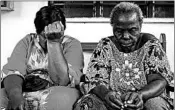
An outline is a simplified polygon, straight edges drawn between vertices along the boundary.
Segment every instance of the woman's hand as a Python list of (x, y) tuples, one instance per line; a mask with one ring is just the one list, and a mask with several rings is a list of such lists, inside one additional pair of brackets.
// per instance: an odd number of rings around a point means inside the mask
[(124, 105), (122, 102), (121, 97), (120, 99), (120, 94), (116, 93), (118, 92), (112, 91), (108, 93), (105, 97), (105, 101), (108, 106), (114, 109), (123, 109)]
[(129, 92), (127, 93), (123, 96), (121, 97), (124, 97), (124, 107), (127, 108), (135, 110), (138, 110), (143, 109), (143, 103), (142, 94), (138, 92)]
[(23, 108), (24, 100), (21, 90), (17, 89), (13, 89), (13, 91), (12, 89), (8, 95), (9, 99), (8, 107), (7, 110), (21, 110)]
[(63, 39), (64, 33), (64, 27), (60, 21), (55, 21), (57, 22), (52, 22), (54, 23), (47, 25), (49, 26), (45, 26), (45, 30), (44, 28), (46, 38), (47, 40), (55, 42), (60, 42), (61, 43)]

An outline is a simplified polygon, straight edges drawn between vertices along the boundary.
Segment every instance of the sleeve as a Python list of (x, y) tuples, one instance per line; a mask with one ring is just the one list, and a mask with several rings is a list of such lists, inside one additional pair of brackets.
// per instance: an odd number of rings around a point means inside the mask
[(68, 64), (69, 70), (70, 86), (73, 87), (76, 85), (78, 85), (80, 81), (80, 77), (81, 77), (83, 73), (84, 61), (83, 53), (82, 49), (81, 44), (78, 40), (75, 39), (71, 40), (68, 44), (68, 45), (64, 54), (66, 60)]
[(110, 54), (109, 50), (110, 48), (105, 41), (101, 40), (98, 44), (94, 51), (93, 52), (88, 65), (86, 75), (85, 82), (88, 82), (86, 83), (85, 83), (83, 87), (85, 95), (87, 93), (88, 93), (96, 87), (98, 86), (101, 87), (101, 85), (104, 85), (108, 90), (109, 86), (109, 74), (111, 70), (111, 68), (109, 58), (109, 52)]
[[(173, 79), (173, 75), (171, 71), (170, 72), (170, 67), (166, 54), (163, 49), (159, 41), (157, 40), (153, 40), (155, 41), (152, 41), (151, 45), (148, 46), (145, 59), (144, 63), (145, 67), (145, 69), (148, 82), (150, 78), (151, 79), (153, 79), (148, 77), (148, 76), (162, 76), (167, 80), (168, 84), (171, 84), (171, 82)], [(156, 77), (158, 78), (160, 77)], [(159, 75), (156, 75), (157, 74)]]
[(24, 77), (24, 76), (26, 73), (26, 58), (27, 54), (28, 42), (27, 40), (29, 36), (26, 36), (26, 37), (19, 41), (15, 47), (11, 55), (8, 59), (8, 60), (7, 64), (3, 66), (3, 68), (1, 72), (2, 72), (1, 75), (1, 80), (2, 80), (8, 76), (14, 74), (21, 76), (23, 79)]

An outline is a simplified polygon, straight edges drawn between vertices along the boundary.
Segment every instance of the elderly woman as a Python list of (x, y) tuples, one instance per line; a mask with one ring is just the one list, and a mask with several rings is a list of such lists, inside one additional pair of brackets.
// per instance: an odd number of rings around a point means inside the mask
[(165, 93), (165, 88), (170, 82), (173, 78), (173, 76), (170, 72), (169, 64), (166, 56), (159, 41), (152, 35), (147, 33), (141, 33), (141, 30), (143, 19), (142, 11), (136, 4), (127, 2), (121, 2), (115, 6), (111, 13), (111, 17), (110, 22), (112, 26), (113, 30), (113, 36), (111, 36), (101, 39), (93, 53), (89, 63), (86, 75), (85, 81), (82, 85), (82, 90), (85, 95), (80, 99), (78, 101), (75, 106), (75, 110), (171, 110), (168, 98)]
[(76, 39), (70, 36), (64, 35), (64, 31), (66, 28), (66, 22), (64, 14), (57, 6), (44, 6), (36, 13), (36, 17), (34, 22), (36, 29), (36, 34), (29, 34), (20, 41), (18, 43), (14, 49), (12, 54), (7, 63), (3, 68), (2, 73), (2, 80), (1, 85), (3, 86), (1, 89), (1, 109), (10, 109), (16, 110), (20, 109), (33, 110), (72, 110), (72, 106), (79, 96), (79, 92), (75, 88), (76, 85), (79, 84), (80, 78), (82, 74), (83, 65), (83, 55), (81, 46), (80, 42)]

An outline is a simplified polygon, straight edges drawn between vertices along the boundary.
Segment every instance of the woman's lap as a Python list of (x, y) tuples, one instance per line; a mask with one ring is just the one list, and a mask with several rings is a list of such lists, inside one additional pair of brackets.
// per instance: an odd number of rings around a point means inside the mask
[[(79, 97), (79, 91), (74, 88), (65, 87), (61, 86), (56, 86), (58, 87), (52, 87), (46, 90), (47, 91), (49, 91), (49, 94), (45, 96), (43, 94), (44, 99), (42, 103), (45, 105), (40, 108), (44, 107), (44, 109), (49, 110), (72, 110), (72, 108), (74, 104), (77, 100)], [(88, 108), (92, 109), (92, 108), (96, 110), (107, 110), (107, 109), (104, 104), (99, 98), (94, 95), (89, 95), (82, 97), (76, 104), (74, 110), (82, 110), (86, 108)], [(156, 98), (149, 99), (144, 105), (144, 110), (171, 110), (169, 107), (168, 103), (162, 98), (160, 97), (154, 97)], [(4, 89), (1, 89), (1, 107), (7, 107), (8, 103), (8, 99), (6, 93)], [(32, 110), (34, 110), (33, 108)]]
[[(74, 88), (72, 88), (61, 86), (53, 86), (55, 87), (51, 87), (41, 92), (35, 92), (27, 94), (27, 96), (25, 93), (25, 98), (27, 101), (27, 105), (26, 105), (29, 110), (34, 110), (38, 108), (39, 106), (40, 110), (46, 109), (44, 110), (72, 110), (73, 105), (79, 97), (79, 91)], [(8, 103), (8, 99), (7, 97), (4, 89), (1, 89), (1, 107), (7, 107)]]
[(165, 100), (161, 97), (154, 97), (156, 98), (152, 98), (146, 101), (146, 103), (144, 105), (144, 109), (147, 110), (171, 110), (170, 107), (170, 105), (168, 104), (166, 100)]
[(51, 88), (51, 93), (49, 94), (47, 100), (46, 98), (46, 102), (47, 102), (49, 103), (45, 104), (46, 106), (46, 110), (72, 110), (73, 105), (77, 100), (79, 97), (79, 91), (74, 88), (64, 87), (57, 87), (55, 88)]
[[(107, 108), (104, 104), (97, 96), (88, 94), (88, 95), (83, 96), (82, 98), (78, 100), (78, 101), (75, 105), (74, 110), (86, 110), (88, 107), (88, 110), (90, 110), (112, 110), (108, 108), (108, 109)], [(169, 108), (169, 104), (162, 98), (160, 97), (157, 97), (150, 99), (144, 104), (144, 109), (142, 110), (172, 110)], [(99, 106), (100, 104), (100, 108)]]
[(92, 94), (88, 94), (86, 95), (82, 97), (81, 96), (81, 100), (80, 98), (76, 103), (74, 107), (74, 110), (107, 110), (107, 109), (102, 101), (96, 96)]

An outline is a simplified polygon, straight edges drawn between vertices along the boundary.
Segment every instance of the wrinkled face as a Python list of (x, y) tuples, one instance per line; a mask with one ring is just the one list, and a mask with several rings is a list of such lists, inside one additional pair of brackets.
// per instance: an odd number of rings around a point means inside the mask
[(113, 25), (113, 30), (114, 36), (115, 36), (117, 41), (121, 48), (128, 49), (130, 49), (127, 51), (133, 51), (137, 41), (138, 41), (139, 35), (140, 37), (141, 23), (139, 21), (136, 13), (126, 13), (128, 14), (123, 14), (118, 16), (115, 21)]

